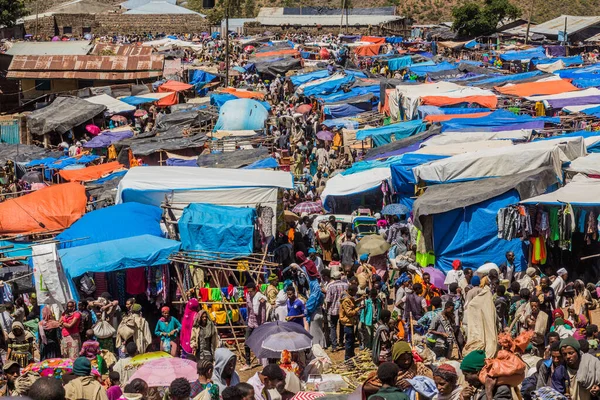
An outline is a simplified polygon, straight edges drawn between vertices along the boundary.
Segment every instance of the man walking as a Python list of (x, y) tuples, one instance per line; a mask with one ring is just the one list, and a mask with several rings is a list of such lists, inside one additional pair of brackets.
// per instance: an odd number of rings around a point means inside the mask
[(345, 346), (345, 361), (355, 356), (354, 348), (355, 334), (354, 330), (358, 323), (358, 316), (360, 312), (364, 307), (364, 305), (358, 305), (363, 298), (355, 299), (358, 289), (357, 285), (350, 285), (343, 297), (340, 304), (339, 321), (344, 328)]

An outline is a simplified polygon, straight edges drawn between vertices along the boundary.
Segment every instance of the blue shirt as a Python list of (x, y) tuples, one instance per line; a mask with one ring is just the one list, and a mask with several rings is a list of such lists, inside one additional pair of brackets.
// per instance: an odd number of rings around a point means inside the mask
[[(305, 308), (304, 303), (299, 299), (295, 299), (294, 303), (290, 303), (290, 301), (288, 298), (287, 303), (288, 317), (292, 317), (301, 315), (305, 314)], [(294, 322), (300, 324), (300, 325), (304, 325), (303, 318), (297, 318), (290, 320), (290, 322)]]

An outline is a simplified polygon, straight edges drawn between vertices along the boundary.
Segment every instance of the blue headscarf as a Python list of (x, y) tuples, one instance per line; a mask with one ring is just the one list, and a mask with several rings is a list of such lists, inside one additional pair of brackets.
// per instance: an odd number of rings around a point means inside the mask
[(403, 272), (395, 282), (395, 286), (399, 286), (406, 282), (412, 280), (407, 272)]
[(470, 284), (474, 287), (479, 286), (481, 282), (480, 281), (480, 277), (476, 275), (472, 277), (471, 280)]
[(307, 300), (305, 308), (306, 308), (306, 314), (307, 322), (310, 322), (312, 318), (318, 309), (322, 306), (324, 302), (325, 296), (321, 289), (318, 279), (313, 279), (309, 278), (309, 284), (310, 294)]

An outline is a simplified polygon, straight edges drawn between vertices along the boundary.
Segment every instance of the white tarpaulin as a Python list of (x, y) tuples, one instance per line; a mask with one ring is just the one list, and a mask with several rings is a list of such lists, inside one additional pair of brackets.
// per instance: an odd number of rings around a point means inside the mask
[(123, 112), (135, 111), (136, 107), (114, 98), (106, 94), (102, 94), (100, 95), (91, 97), (84, 99), (87, 101), (94, 104), (98, 104), (103, 105), (107, 107), (107, 112), (115, 114)]
[(462, 132), (454, 131), (456, 132), (445, 132), (439, 135), (434, 136), (423, 143), (422, 146), (443, 145), (465, 143), (494, 140), (504, 140), (506, 139), (520, 141), (526, 141), (530, 138), (532, 131), (531, 129), (521, 129), (519, 130), (510, 130), (494, 132), (487, 132), (483, 131), (471, 132), (466, 131)]
[(590, 178), (581, 174), (577, 174), (572, 181), (568, 183), (564, 186), (553, 192), (528, 199), (520, 202), (526, 204), (565, 204), (595, 206), (600, 205), (600, 179)]
[(474, 87), (469, 87), (461, 86), (457, 84), (449, 82), (441, 81), (442, 82), (429, 83), (414, 85), (400, 85), (396, 86), (397, 95), (400, 100), (400, 104), (404, 111), (407, 118), (412, 119), (417, 116), (417, 107), (420, 105), (422, 97), (431, 96), (441, 96), (455, 98), (460, 98), (470, 96), (496, 96), (492, 91)]
[(338, 174), (327, 181), (325, 188), (321, 195), (322, 203), (327, 210), (327, 196), (345, 196), (364, 192), (378, 187), (382, 181), (387, 180), (391, 178), (391, 171), (389, 166), (379, 168), (375, 168), (347, 175)]
[(551, 100), (568, 99), (584, 97), (596, 96), (600, 95), (600, 89), (596, 88), (588, 88), (588, 89), (570, 92), (561, 93), (557, 94), (550, 95), (534, 96), (524, 97), (528, 100), (536, 102), (537, 101)]
[(535, 142), (497, 149), (487, 149), (472, 153), (462, 154), (439, 160), (416, 167), (412, 170), (416, 178), (428, 182), (446, 182), (461, 181), (480, 178), (506, 176), (549, 166), (553, 168), (558, 178), (562, 181), (562, 164), (586, 154), (583, 138), (579, 137), (569, 138)]
[(586, 105), (577, 105), (567, 106), (562, 109), (564, 111), (570, 113), (576, 113), (581, 112), (587, 109), (592, 108), (599, 107), (600, 105), (600, 104), (588, 104)]
[(439, 145), (425, 146), (412, 153), (416, 154), (448, 155), (448, 156), (479, 151), (487, 149), (500, 148), (514, 146), (511, 140), (488, 140), (486, 141), (477, 141)]
[(565, 63), (561, 60), (559, 60), (553, 63), (544, 64), (540, 64), (536, 65), (536, 68), (541, 71), (548, 73), (552, 73), (558, 70), (563, 69), (566, 67)]
[(63, 305), (69, 300), (73, 298), (70, 288), (59, 258), (55, 243), (49, 244), (32, 245), (32, 257), (35, 285), (38, 304), (54, 304)]
[(572, 161), (569, 166), (565, 169), (566, 171), (587, 174), (600, 175), (600, 153), (592, 153), (582, 157), (578, 158)]

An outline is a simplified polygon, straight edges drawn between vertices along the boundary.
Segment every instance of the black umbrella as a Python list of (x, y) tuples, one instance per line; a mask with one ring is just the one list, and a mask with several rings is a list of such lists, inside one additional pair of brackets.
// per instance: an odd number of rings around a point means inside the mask
[(279, 358), (281, 354), (278, 352), (262, 349), (263, 342), (272, 335), (284, 332), (293, 332), (305, 335), (311, 339), (314, 338), (304, 328), (302, 325), (294, 322), (285, 322), (277, 321), (264, 324), (255, 329), (246, 341), (246, 344), (258, 358)]

